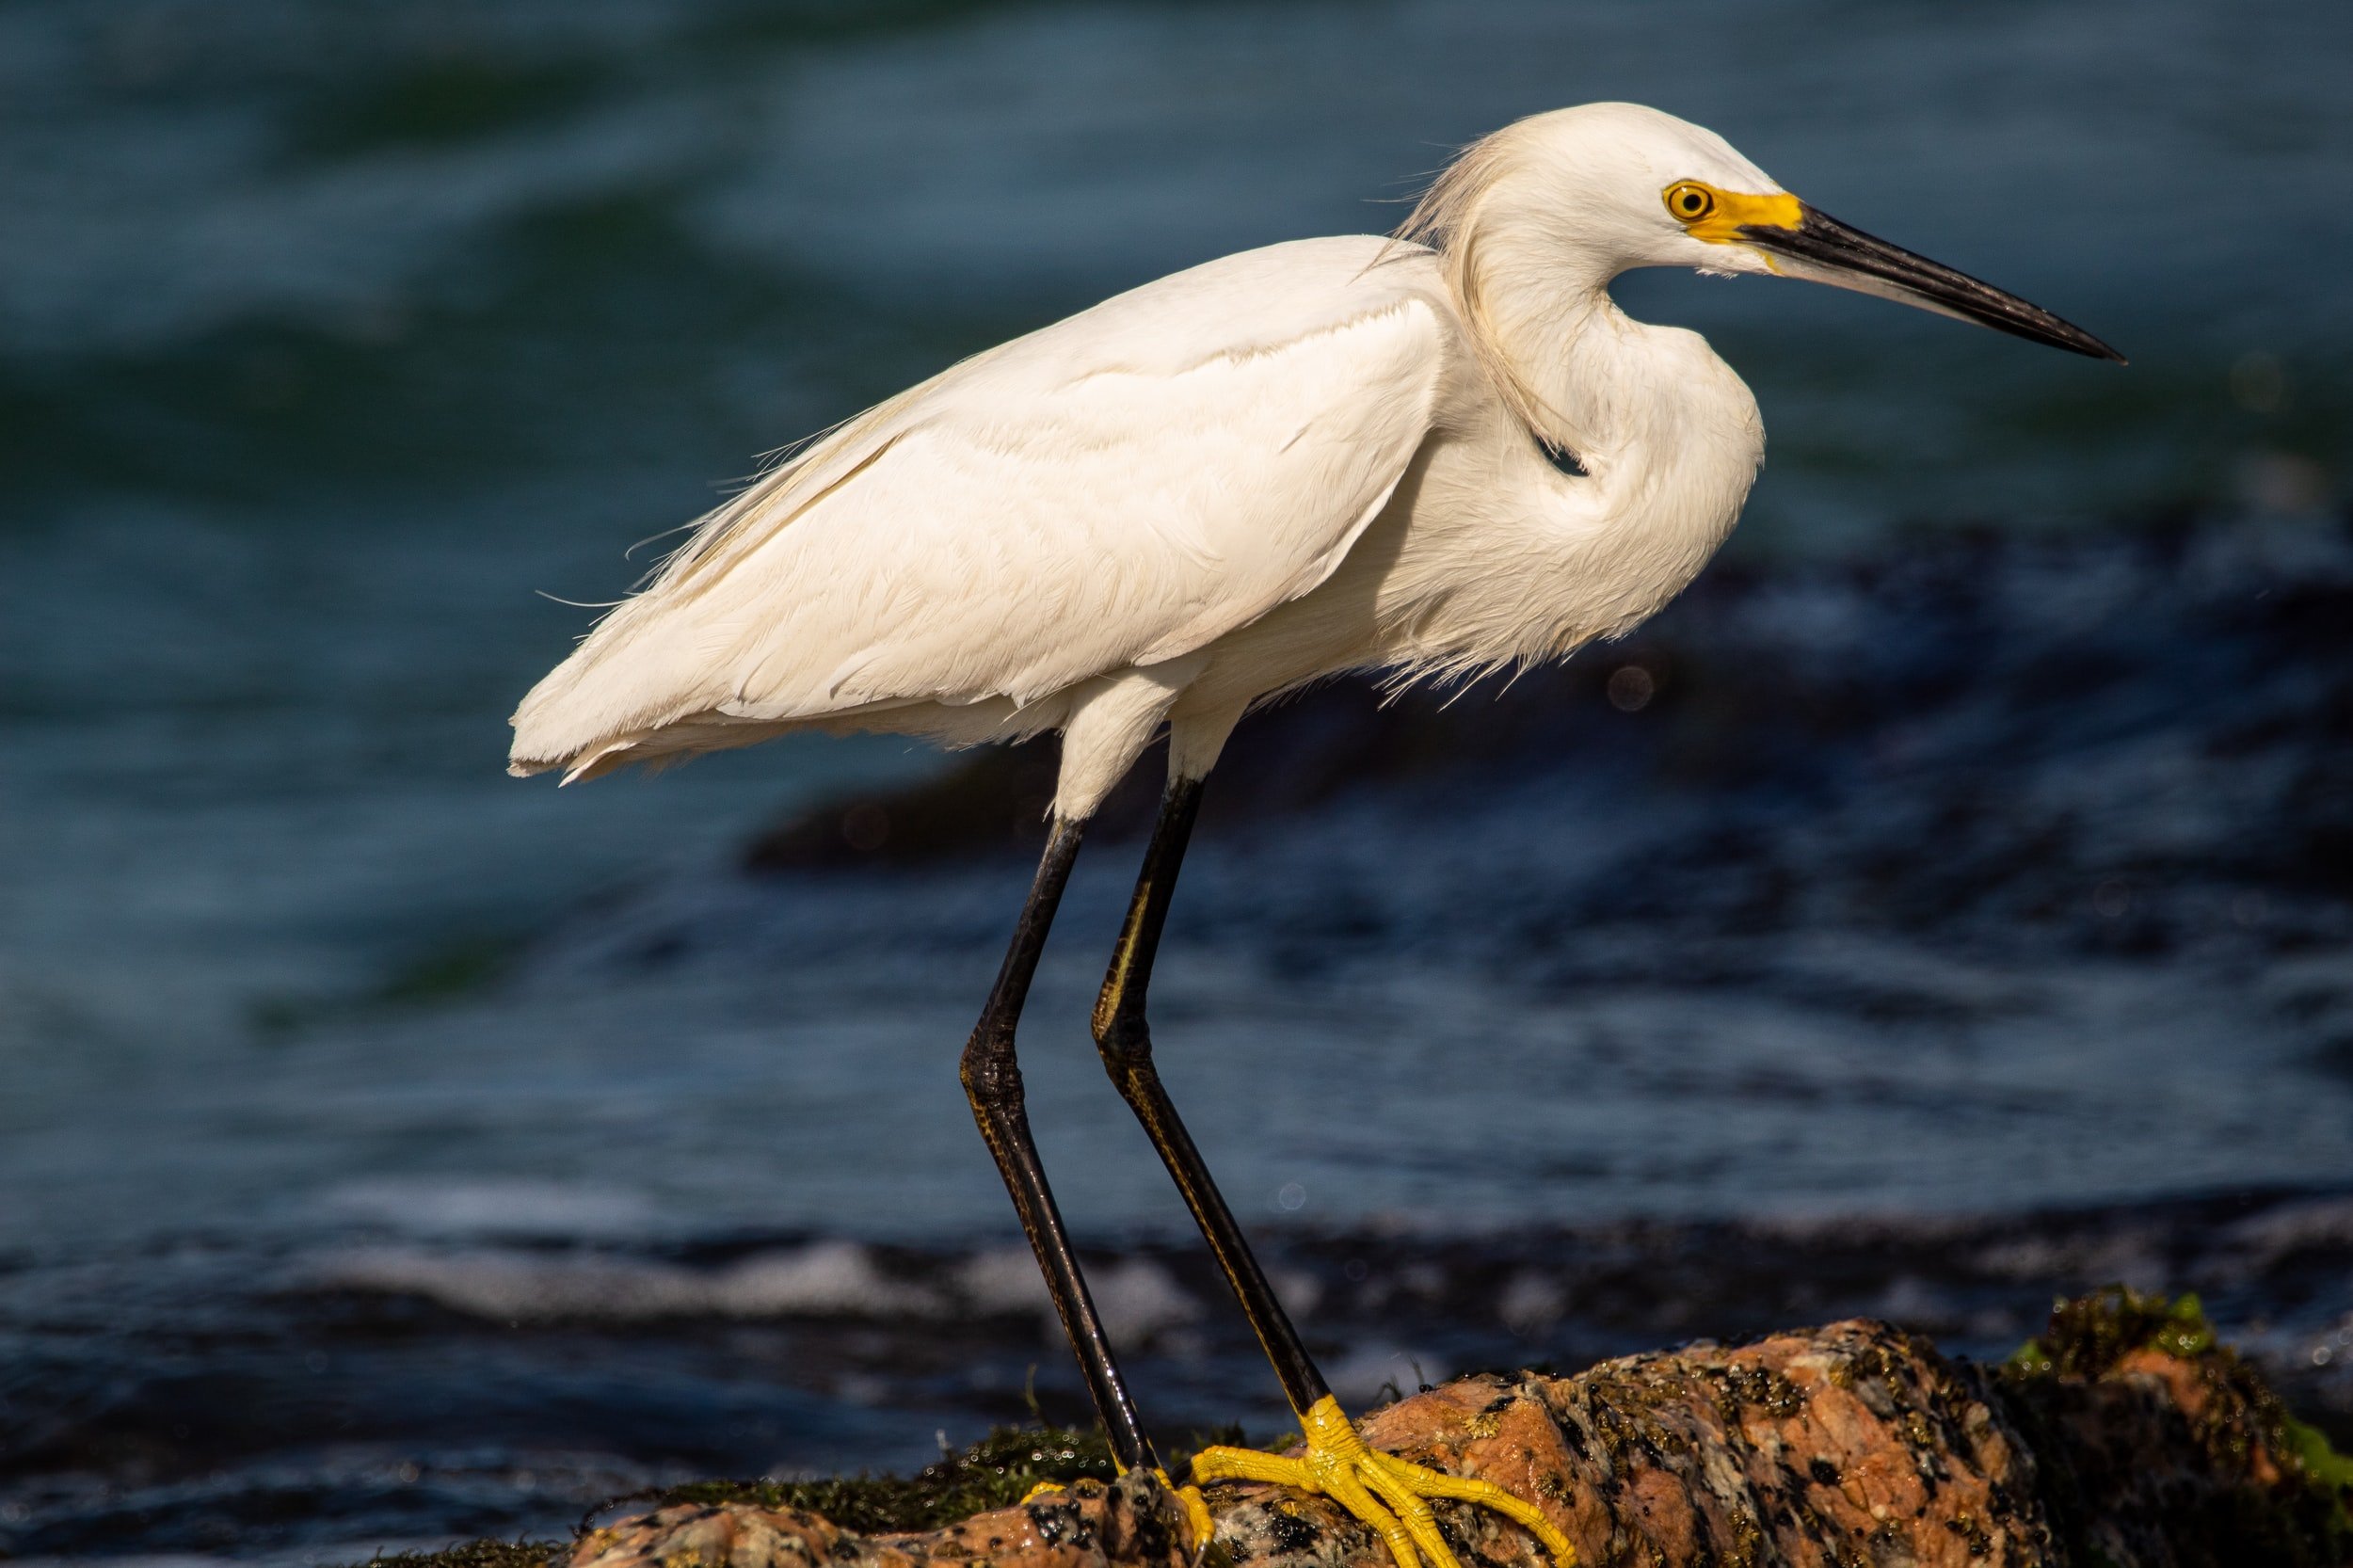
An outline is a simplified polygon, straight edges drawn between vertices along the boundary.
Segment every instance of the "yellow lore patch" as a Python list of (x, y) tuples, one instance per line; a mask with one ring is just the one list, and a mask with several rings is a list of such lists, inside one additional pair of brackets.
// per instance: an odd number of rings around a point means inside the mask
[(1739, 231), (1750, 226), (1796, 230), (1802, 219), (1802, 204), (1790, 194), (1754, 195), (1722, 190), (1701, 182), (1683, 180), (1666, 188), (1661, 197), (1670, 214), (1695, 238), (1717, 244), (1740, 243), (1744, 237)]

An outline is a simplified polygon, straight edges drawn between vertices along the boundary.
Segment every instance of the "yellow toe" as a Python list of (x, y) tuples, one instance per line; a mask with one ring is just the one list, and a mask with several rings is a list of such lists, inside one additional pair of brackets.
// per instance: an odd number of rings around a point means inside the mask
[(1213, 1522), (1205, 1499), (1197, 1484), (1176, 1486), (1162, 1469), (1156, 1467), (1153, 1473), (1176, 1498), (1186, 1518), (1191, 1533), (1191, 1549), (1196, 1558), (1209, 1543), (1213, 1533)]
[(1571, 1544), (1538, 1508), (1492, 1483), (1447, 1475), (1369, 1448), (1331, 1396), (1324, 1397), (1303, 1418), (1307, 1451), (1296, 1459), (1224, 1447), (1205, 1448), (1193, 1458), (1194, 1480), (1244, 1480), (1282, 1484), (1326, 1496), (1381, 1534), (1400, 1568), (1461, 1568), (1439, 1530), (1427, 1499), (1442, 1497), (1488, 1507), (1521, 1524), (1542, 1542), (1560, 1568), (1576, 1568), (1577, 1555)]
[[(1151, 1472), (1176, 1499), (1184, 1516), (1191, 1535), (1190, 1549), (1196, 1559), (1209, 1544), (1213, 1534), (1213, 1521), (1198, 1485), (1176, 1486), (1162, 1468), (1156, 1467)], [(1026, 1506), (1042, 1496), (1066, 1491), (1064, 1483), (1048, 1480), (1037, 1483), (1023, 1496), (1018, 1506)]]

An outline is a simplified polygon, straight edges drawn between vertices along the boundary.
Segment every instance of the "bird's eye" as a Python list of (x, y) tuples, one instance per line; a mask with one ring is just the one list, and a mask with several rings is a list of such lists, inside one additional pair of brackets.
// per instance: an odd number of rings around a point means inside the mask
[(1669, 187), (1663, 199), (1672, 216), (1688, 224), (1698, 221), (1707, 216), (1716, 207), (1716, 196), (1705, 185), (1685, 181)]

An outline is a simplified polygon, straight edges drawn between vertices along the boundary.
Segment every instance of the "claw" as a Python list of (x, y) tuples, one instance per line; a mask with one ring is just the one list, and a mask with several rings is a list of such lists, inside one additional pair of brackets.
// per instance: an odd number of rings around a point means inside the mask
[[(1173, 1482), (1164, 1470), (1156, 1466), (1151, 1472), (1176, 1500), (1184, 1515), (1192, 1536), (1191, 1550), (1196, 1560), (1209, 1544), (1213, 1532), (1213, 1521), (1198, 1485), (1179, 1486)], [(1020, 1506), (1026, 1506), (1043, 1496), (1066, 1490), (1064, 1483), (1049, 1480), (1037, 1483), (1020, 1499)]]
[(1176, 1499), (1186, 1517), (1192, 1535), (1192, 1550), (1196, 1560), (1210, 1542), (1213, 1532), (1213, 1521), (1198, 1484), (1178, 1486), (1172, 1482), (1164, 1470), (1155, 1467), (1153, 1473)]
[(1282, 1484), (1327, 1496), (1381, 1535), (1400, 1568), (1461, 1568), (1425, 1499), (1441, 1497), (1476, 1503), (1500, 1512), (1532, 1532), (1550, 1552), (1558, 1568), (1576, 1568), (1577, 1553), (1563, 1534), (1531, 1504), (1489, 1482), (1449, 1476), (1369, 1448), (1334, 1399), (1326, 1395), (1307, 1412), (1303, 1421), (1307, 1446), (1303, 1457), (1289, 1458), (1226, 1447), (1207, 1448), (1193, 1457), (1194, 1480), (1246, 1480)]

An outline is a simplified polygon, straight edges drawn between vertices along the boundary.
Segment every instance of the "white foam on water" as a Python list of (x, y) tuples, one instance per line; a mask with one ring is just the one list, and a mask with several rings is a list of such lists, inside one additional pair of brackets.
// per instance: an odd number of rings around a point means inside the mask
[(850, 1241), (824, 1241), (802, 1248), (760, 1254), (716, 1269), (698, 1269), (659, 1260), (579, 1253), (554, 1254), (487, 1247), (449, 1250), (403, 1245), (355, 1248), (325, 1256), (310, 1271), (310, 1284), (321, 1288), (420, 1296), (472, 1316), (511, 1322), (578, 1319), (616, 1321), (695, 1316), (749, 1319), (799, 1316), (942, 1318), (954, 1306), (944, 1293), (885, 1275), (869, 1249)]
[(721, 1271), (710, 1283), (710, 1299), (718, 1312), (740, 1317), (806, 1315), (941, 1317), (951, 1308), (939, 1293), (913, 1283), (890, 1278), (878, 1268), (872, 1250), (848, 1240), (822, 1241), (793, 1252), (760, 1255)]
[(1359, 1410), (1385, 1397), (1390, 1385), (1409, 1397), (1423, 1384), (1443, 1384), (1451, 1370), (1443, 1358), (1393, 1341), (1365, 1342), (1321, 1368), (1335, 1397)]
[[(1026, 1248), (991, 1249), (951, 1267), (936, 1284), (893, 1275), (869, 1246), (837, 1239), (761, 1253), (713, 1269), (583, 1251), (549, 1252), (490, 1246), (453, 1248), (392, 1244), (345, 1249), (322, 1256), (305, 1273), (315, 1288), (423, 1297), (472, 1316), (509, 1322), (581, 1320), (625, 1321), (698, 1316), (742, 1319), (820, 1317), (943, 1320), (958, 1315), (1036, 1316), (1046, 1331), (1055, 1331), (1055, 1315), (1032, 1257)], [(1131, 1345), (1200, 1320), (1203, 1304), (1155, 1259), (1128, 1258), (1097, 1268), (1090, 1277), (1091, 1292), (1112, 1337)]]
[(1165, 1331), (1195, 1322), (1203, 1314), (1202, 1304), (1190, 1293), (1182, 1289), (1164, 1267), (1149, 1258), (1133, 1258), (1090, 1274), (1090, 1288), (1108, 1335), (1115, 1343), (1139, 1344)]
[(318, 1205), (328, 1219), (375, 1224), (419, 1237), (493, 1236), (607, 1239), (645, 1234), (656, 1224), (656, 1207), (644, 1194), (622, 1188), (533, 1178), (419, 1176), (368, 1179), (339, 1184), (322, 1195)]
[(2341, 1246), (2353, 1241), (2353, 1197), (2336, 1196), (2312, 1199), (2264, 1211), (2233, 1224), (2226, 1233), (2232, 1241), (2252, 1251), (2265, 1261), (2275, 1260), (2301, 1247)]
[(1515, 1334), (1529, 1337), (1540, 1334), (1558, 1322), (1567, 1310), (1568, 1299), (1561, 1283), (1549, 1275), (1531, 1270), (1521, 1270), (1512, 1277), (1498, 1296), (1497, 1304), (1497, 1316)]
[(710, 1308), (710, 1290), (686, 1271), (662, 1264), (575, 1256), (544, 1256), (491, 1249), (440, 1252), (404, 1245), (354, 1249), (321, 1259), (311, 1280), (319, 1288), (422, 1297), (475, 1317), (512, 1322), (574, 1318), (623, 1320), (681, 1315)]
[(1006, 1315), (1032, 1311), (1050, 1311), (1052, 1307), (1033, 1256), (1026, 1247), (1007, 1246), (979, 1253), (956, 1268), (953, 1276), (956, 1287), (973, 1310), (981, 1314)]

